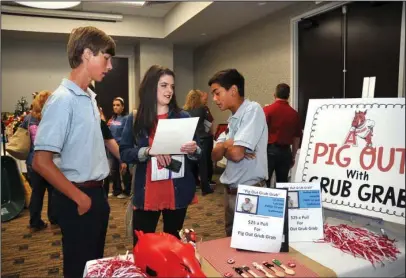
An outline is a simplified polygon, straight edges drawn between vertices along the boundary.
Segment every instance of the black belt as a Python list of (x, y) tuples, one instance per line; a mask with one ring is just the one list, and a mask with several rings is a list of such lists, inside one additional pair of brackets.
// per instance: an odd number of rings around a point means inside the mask
[(269, 146), (273, 146), (284, 149), (289, 148), (290, 148), (291, 145), (288, 145), (273, 143), (267, 145)]
[[(224, 184), (225, 188), (227, 192), (227, 194), (232, 195), (236, 195), (238, 191), (238, 188), (236, 187), (231, 187), (228, 185)], [(256, 183), (250, 186), (262, 187), (265, 187), (266, 185), (266, 181), (264, 180), (261, 181)]]
[(103, 186), (103, 180), (99, 180), (101, 181), (88, 181), (80, 183), (72, 182), (72, 184), (76, 185), (78, 187), (90, 188), (101, 187)]

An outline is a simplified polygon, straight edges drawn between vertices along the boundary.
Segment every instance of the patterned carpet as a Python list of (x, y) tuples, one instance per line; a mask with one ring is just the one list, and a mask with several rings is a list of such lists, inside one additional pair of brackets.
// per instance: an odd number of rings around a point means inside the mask
[[(29, 219), (29, 212), (26, 208), (19, 217), (9, 222), (2, 223), (1, 234), (1, 277), (58, 277), (62, 276), (62, 263), (61, 234), (58, 227), (49, 227), (44, 230), (31, 233), (28, 227)], [(199, 203), (189, 207), (184, 226), (186, 228), (194, 228), (197, 233), (202, 236), (204, 241), (225, 237), (224, 229), (223, 194), (223, 188), (217, 186), (215, 193), (202, 197), (200, 191), (198, 191)], [(125, 227), (125, 214), (128, 200), (120, 199), (113, 197), (109, 197), (109, 202), (111, 207), (111, 211), (105, 249), (105, 256), (108, 257), (126, 253), (126, 251), (132, 249), (132, 238), (126, 236)], [(42, 214), (43, 220), (48, 221), (46, 214), (46, 201)], [(161, 218), (157, 231), (162, 231), (162, 220)], [(45, 196), (44, 200), (48, 200)]]

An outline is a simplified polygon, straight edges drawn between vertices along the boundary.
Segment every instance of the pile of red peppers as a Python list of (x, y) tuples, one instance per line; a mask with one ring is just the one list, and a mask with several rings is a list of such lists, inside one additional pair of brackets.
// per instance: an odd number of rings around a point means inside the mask
[(363, 258), (371, 262), (374, 267), (378, 262), (384, 267), (384, 261), (395, 261), (400, 252), (395, 244), (395, 240), (390, 239), (384, 235), (379, 235), (364, 228), (355, 228), (345, 224), (343, 224), (336, 226), (331, 226), (327, 224), (324, 224), (324, 240), (318, 242), (326, 242), (331, 243), (334, 247), (339, 249), (346, 253), (351, 254), (355, 257)]
[(135, 266), (133, 260), (128, 257), (124, 259), (120, 259), (119, 257), (114, 257), (116, 258), (102, 260), (98, 260), (97, 263), (93, 264), (89, 267), (88, 272), (86, 278), (95, 277), (147, 277), (139, 268)]

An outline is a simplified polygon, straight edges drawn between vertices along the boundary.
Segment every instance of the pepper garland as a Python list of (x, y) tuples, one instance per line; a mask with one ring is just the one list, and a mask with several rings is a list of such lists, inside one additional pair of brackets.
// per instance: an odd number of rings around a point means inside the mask
[(106, 260), (97, 260), (97, 263), (93, 264), (89, 267), (88, 272), (86, 278), (95, 277), (147, 277), (147, 275), (142, 272), (134, 263), (129, 257), (127, 252), (126, 258), (122, 259), (118, 256), (114, 258)]
[(364, 228), (355, 228), (345, 224), (343, 224), (336, 226), (331, 226), (327, 224), (324, 224), (324, 240), (318, 241), (318, 243), (323, 242), (331, 243), (334, 247), (339, 249), (346, 253), (351, 254), (355, 257), (363, 258), (371, 262), (374, 267), (377, 262), (384, 266), (384, 261), (393, 261), (397, 260), (397, 256), (400, 252), (394, 243), (396, 241), (390, 239), (384, 235), (379, 235)]

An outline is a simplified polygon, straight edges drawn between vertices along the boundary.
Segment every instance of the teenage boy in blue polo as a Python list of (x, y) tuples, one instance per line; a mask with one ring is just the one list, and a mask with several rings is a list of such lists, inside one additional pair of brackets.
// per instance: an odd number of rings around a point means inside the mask
[(228, 125), (227, 130), (220, 135), (217, 140), (212, 152), (212, 159), (216, 162), (226, 156), (227, 162), (225, 170), (221, 176), (219, 181), (225, 186), (225, 207), (225, 230), (227, 236), (231, 236), (232, 232), (236, 199), (239, 184), (252, 186), (265, 187), (265, 182), (268, 178), (267, 165), (267, 152), (266, 154), (268, 130), (265, 117), (262, 108), (258, 103), (245, 99), (245, 78), (235, 69), (227, 69), (217, 72), (208, 82), (215, 103), (222, 112), (228, 110), (232, 113), (228, 120)]
[(33, 164), (33, 169), (55, 187), (53, 200), (58, 221), (62, 234), (63, 262), (63, 271), (64, 277), (82, 277), (84, 268), (87, 261), (103, 257), (104, 247), (110, 210), (103, 187), (103, 179), (109, 174), (109, 169), (100, 124), (100, 114), (95, 98), (96, 94), (88, 88), (92, 80), (100, 82), (112, 68), (111, 59), (115, 54), (115, 44), (112, 38), (99, 29), (92, 27), (80, 27), (71, 32), (67, 46), (68, 58), (72, 71), (67, 79), (63, 79), (60, 85), (49, 98), (42, 111), (42, 117), (35, 142), (35, 152)]

